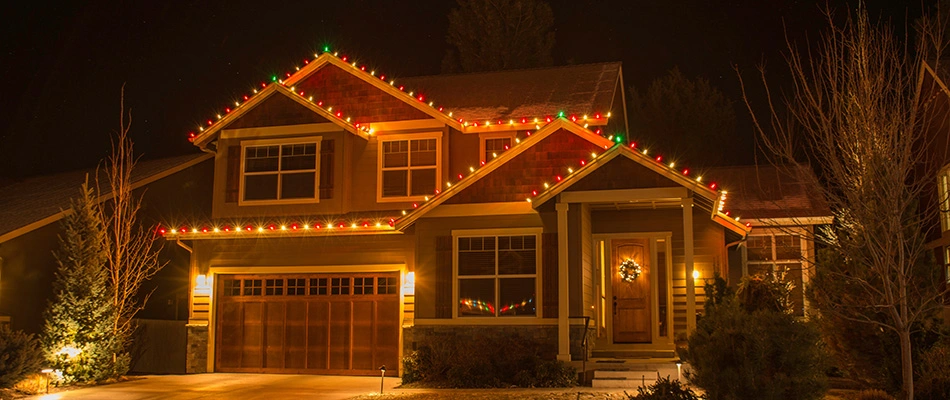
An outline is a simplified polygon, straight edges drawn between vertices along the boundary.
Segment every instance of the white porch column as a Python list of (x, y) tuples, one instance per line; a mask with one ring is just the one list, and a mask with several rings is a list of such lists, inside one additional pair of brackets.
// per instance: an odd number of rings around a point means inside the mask
[(558, 307), (558, 352), (557, 359), (563, 361), (571, 361), (570, 349), (569, 298), (568, 273), (569, 275), (568, 260), (569, 255), (568, 248), (568, 213), (569, 205), (566, 203), (556, 203), (556, 209), (557, 213), (558, 253), (558, 298), (559, 302)]
[(687, 314), (687, 333), (692, 332), (696, 326), (696, 308), (695, 281), (693, 277), (694, 267), (694, 252), (693, 217), (692, 213), (693, 203), (691, 198), (684, 198), (682, 201), (684, 232), (684, 249), (685, 267)]

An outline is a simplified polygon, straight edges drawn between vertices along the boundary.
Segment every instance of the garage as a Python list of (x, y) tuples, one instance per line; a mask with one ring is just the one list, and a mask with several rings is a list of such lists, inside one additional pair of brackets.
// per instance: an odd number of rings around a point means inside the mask
[(245, 275), (219, 275), (216, 280), (215, 371), (228, 372), (363, 375), (379, 375), (379, 366), (386, 365), (388, 377), (397, 375), (400, 320), (399, 296), (399, 276), (397, 272), (385, 273)]

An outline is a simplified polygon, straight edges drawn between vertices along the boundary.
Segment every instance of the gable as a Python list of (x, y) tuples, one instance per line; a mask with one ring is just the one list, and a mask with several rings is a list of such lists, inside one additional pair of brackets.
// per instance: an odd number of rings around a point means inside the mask
[(353, 116), (354, 120), (363, 123), (406, 120), (431, 119), (431, 116), (359, 78), (331, 63), (327, 63), (321, 68), (317, 70), (296, 85), (297, 89), (313, 97), (314, 101), (321, 102), (327, 106)]
[(331, 122), (329, 120), (317, 114), (291, 98), (281, 93), (276, 93), (242, 115), (236, 120), (226, 125), (223, 129), (233, 129), (259, 127)]
[(612, 159), (604, 165), (598, 167), (580, 180), (564, 190), (565, 192), (574, 191), (632, 189), (666, 187), (677, 187), (682, 186), (665, 176), (647, 168), (628, 157), (619, 156)]
[(577, 168), (580, 160), (589, 160), (592, 152), (602, 152), (603, 148), (565, 129), (559, 129), (554, 132), (493, 171), (446, 201), (445, 204), (523, 201), (531, 196), (532, 191), (540, 191), (544, 182), (554, 183), (557, 176), (567, 176), (569, 165)]

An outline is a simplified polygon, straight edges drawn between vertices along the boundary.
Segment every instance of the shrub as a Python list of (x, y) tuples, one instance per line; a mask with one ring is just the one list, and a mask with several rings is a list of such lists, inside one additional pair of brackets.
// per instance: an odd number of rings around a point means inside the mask
[(474, 340), (457, 338), (453, 336), (434, 338), (419, 344), (418, 349), (403, 359), (403, 383), (420, 383), (430, 386), (464, 388), (506, 387), (510, 386), (529, 387), (570, 387), (576, 383), (576, 370), (568, 365), (559, 361), (548, 359), (541, 345), (530, 338), (523, 337), (518, 334), (489, 334), (482, 332), (475, 335)]
[(5, 326), (0, 326), (0, 388), (9, 388), (29, 375), (40, 371), (43, 361), (43, 353), (38, 342), (32, 335), (13, 330)]
[(915, 399), (924, 400), (950, 399), (950, 341), (945, 340), (943, 343), (939, 344), (928, 350), (923, 354), (918, 362), (918, 367), (919, 375), (915, 381)]
[(728, 298), (721, 303), (707, 310), (707, 315), (697, 323), (697, 328), (689, 337), (687, 350), (682, 353), (693, 369), (685, 374), (689, 380), (704, 390), (709, 399), (820, 399), (825, 391), (826, 384), (818, 331), (808, 323), (799, 320), (787, 312), (787, 308), (777, 308), (782, 303), (769, 301), (761, 308), (752, 305), (752, 299), (778, 299), (782, 295), (768, 292), (781, 289), (762, 279), (745, 279), (736, 293), (743, 293), (743, 300)]
[(863, 390), (857, 393), (850, 397), (851, 400), (894, 400), (894, 397), (885, 392), (881, 390), (875, 389), (870, 389), (866, 390)]
[(646, 388), (641, 387), (637, 389), (639, 393), (634, 396), (627, 394), (628, 398), (632, 400), (699, 400), (703, 398), (698, 395), (678, 380), (672, 380), (668, 377), (664, 378), (661, 377), (653, 384)]

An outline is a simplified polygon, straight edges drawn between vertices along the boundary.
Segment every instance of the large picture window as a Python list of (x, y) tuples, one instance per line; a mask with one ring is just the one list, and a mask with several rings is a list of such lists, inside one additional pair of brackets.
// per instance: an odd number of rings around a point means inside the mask
[(308, 138), (291, 142), (285, 141), (250, 141), (243, 144), (241, 200), (245, 202), (272, 201), (293, 202), (316, 202), (319, 197), (319, 182), (318, 159), (320, 152), (320, 138)]
[(439, 160), (439, 139), (435, 137), (422, 137), (418, 138), (408, 138), (400, 140), (380, 140), (380, 187), (379, 192), (381, 200), (392, 199), (406, 200), (434, 194), (437, 187)]
[(456, 238), (457, 282), (457, 316), (462, 317), (482, 317), (537, 316), (538, 297), (537, 293), (538, 249), (539, 239), (537, 234), (525, 235), (495, 236), (468, 236)]

